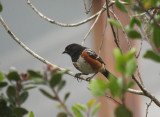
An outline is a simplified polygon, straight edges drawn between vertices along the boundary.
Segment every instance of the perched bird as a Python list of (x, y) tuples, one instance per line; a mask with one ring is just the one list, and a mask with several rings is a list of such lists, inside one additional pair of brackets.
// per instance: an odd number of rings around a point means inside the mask
[(97, 56), (97, 54), (95, 52), (88, 48), (75, 43), (71, 44), (66, 47), (64, 52), (63, 53), (63, 54), (66, 53), (69, 55), (70, 55), (72, 62), (75, 67), (76, 68), (82, 73), (77, 73), (75, 77), (77, 77), (77, 79), (80, 75), (84, 75), (93, 74), (93, 76), (87, 78), (87, 80), (91, 80), (91, 78), (92, 78), (99, 72), (101, 72), (107, 79), (108, 77), (110, 72), (105, 68), (105, 64), (101, 58)]

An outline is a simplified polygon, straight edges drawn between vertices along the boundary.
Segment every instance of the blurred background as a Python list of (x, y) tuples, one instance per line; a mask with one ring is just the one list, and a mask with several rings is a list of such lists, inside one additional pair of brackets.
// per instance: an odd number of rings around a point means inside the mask
[[(22, 41), (30, 48), (44, 58), (48, 60), (52, 63), (64, 68), (70, 69), (71, 71), (78, 72), (73, 66), (71, 62), (70, 57), (66, 55), (61, 55), (64, 50), (65, 46), (71, 43), (81, 43), (83, 39), (90, 27), (90, 23), (84, 24), (80, 26), (76, 27), (60, 27), (56, 25), (50, 23), (42, 19), (37, 15), (33, 11), (26, 3), (25, 0), (0, 0), (3, 6), (3, 10), (1, 14), (0, 14), (4, 19), (10, 28), (17, 37)], [(45, 65), (41, 62), (33, 57), (21, 48), (18, 44), (14, 42), (6, 32), (1, 24), (0, 26), (0, 71), (7, 72), (11, 67), (15, 67), (19, 72), (24, 72), (28, 69), (31, 69), (43, 71)], [(68, 24), (75, 23), (80, 21), (88, 17), (90, 15), (86, 15), (83, 0), (32, 0), (31, 2), (44, 14), (54, 20)], [(160, 76), (160, 66), (157, 64), (149, 60), (142, 59), (143, 54), (146, 50), (150, 48), (148, 44), (144, 40), (142, 50), (139, 61), (142, 78), (147, 89), (158, 98), (160, 98), (159, 90)], [(30, 95), (28, 100), (24, 105), (28, 110), (32, 110), (35, 114), (36, 117), (54, 117), (60, 111), (56, 109), (57, 103), (51, 101), (40, 93), (38, 89), (30, 90)], [(89, 99), (93, 97), (88, 88), (88, 83), (84, 82), (78, 82), (70, 76), (66, 75), (64, 77), (67, 81), (67, 85), (65, 89), (61, 93), (63, 96), (63, 92), (70, 91), (71, 95), (66, 104), (70, 106), (76, 103), (80, 103), (85, 104)], [(149, 110), (148, 117), (160, 115), (160, 109), (153, 102)], [(140, 115), (144, 116), (146, 109), (146, 103), (150, 103), (149, 99), (142, 97), (140, 104), (141, 106)], [(90, 35), (85, 43), (85, 46), (92, 48), (92, 36)]]

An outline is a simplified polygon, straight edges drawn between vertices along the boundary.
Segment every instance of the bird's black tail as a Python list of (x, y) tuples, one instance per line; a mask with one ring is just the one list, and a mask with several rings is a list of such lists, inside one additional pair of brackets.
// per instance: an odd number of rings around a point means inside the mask
[(115, 76), (106, 69), (104, 70), (106, 71), (101, 72), (108, 80), (109, 78), (109, 74), (115, 77)]

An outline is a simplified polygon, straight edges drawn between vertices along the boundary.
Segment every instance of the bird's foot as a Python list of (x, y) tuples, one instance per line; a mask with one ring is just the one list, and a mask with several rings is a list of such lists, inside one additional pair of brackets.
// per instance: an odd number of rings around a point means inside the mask
[(90, 80), (94, 77), (89, 77), (85, 79), (87, 80), (85, 81), (89, 81), (90, 83)]
[(84, 74), (80, 73), (76, 73), (75, 75), (75, 79), (76, 77), (78, 82), (83, 80), (79, 77)]
[(89, 81), (98, 73), (96, 73), (91, 76), (87, 78), (86, 77), (86, 81), (87, 81), (91, 82)]

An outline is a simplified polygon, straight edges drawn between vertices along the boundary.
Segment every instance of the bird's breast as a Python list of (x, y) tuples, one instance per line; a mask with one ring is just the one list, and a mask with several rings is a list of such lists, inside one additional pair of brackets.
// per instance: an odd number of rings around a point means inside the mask
[(76, 61), (78, 62), (73, 62), (73, 65), (80, 71), (85, 74), (89, 74), (94, 73), (97, 71), (92, 67), (91, 66), (87, 61), (86, 63), (86, 60), (82, 57), (80, 56), (78, 60)]

